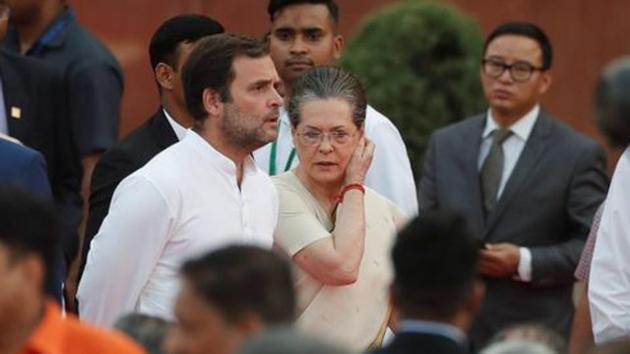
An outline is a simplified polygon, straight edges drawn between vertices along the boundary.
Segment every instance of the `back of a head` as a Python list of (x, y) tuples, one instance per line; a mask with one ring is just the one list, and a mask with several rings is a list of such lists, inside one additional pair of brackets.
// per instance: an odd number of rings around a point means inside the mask
[(220, 23), (209, 17), (197, 14), (187, 14), (173, 17), (165, 21), (156, 31), (151, 38), (149, 48), (149, 52), (151, 67), (154, 68), (161, 62), (168, 64), (172, 67), (176, 66), (176, 49), (180, 43), (194, 42), (203, 37), (216, 34), (223, 33), (224, 29)]
[(247, 314), (256, 314), (265, 325), (281, 325), (291, 323), (294, 319), (296, 303), (291, 272), (289, 262), (273, 252), (252, 246), (240, 246), (231, 246), (211, 252), (197, 259), (191, 260), (185, 263), (182, 269), (182, 274), (200, 297), (220, 311), (225, 319), (232, 322), (236, 322), (243, 316)]
[(220, 94), (222, 101), (226, 102), (230, 101), (229, 87), (235, 76), (233, 65), (234, 60), (239, 57), (258, 58), (268, 55), (268, 48), (260, 40), (241, 35), (226, 33), (206, 37), (198, 42), (189, 57), (183, 69), (182, 79), (184, 88), (187, 108), (192, 116), (196, 121), (203, 121), (207, 116), (203, 101), (203, 93), (206, 89), (210, 89)]
[(600, 344), (592, 348), (586, 354), (630, 354), (630, 339), (620, 339), (622, 340), (617, 340)]
[(294, 329), (288, 328), (274, 328), (263, 332), (247, 341), (238, 352), (238, 354), (351, 354), (348, 350), (342, 348), (327, 342), (320, 338), (309, 336), (298, 332)]
[(13, 186), (0, 186), (0, 244), (9, 249), (10, 255), (16, 259), (24, 255), (35, 255), (41, 258), (46, 272), (52, 269), (59, 244), (58, 235), (56, 231), (56, 220), (53, 206), (48, 202), (38, 198), (20, 188)]
[(403, 314), (410, 317), (425, 316), (447, 320), (452, 318), (465, 300), (477, 277), (479, 252), (477, 242), (469, 235), (463, 218), (445, 211), (436, 211), (427, 213), (411, 221), (399, 234), (392, 251), (394, 274), (393, 290), (396, 302)]
[(538, 343), (548, 348), (554, 353), (559, 354), (563, 354), (567, 353), (567, 349), (566, 340), (559, 334), (553, 330), (541, 324), (535, 323), (520, 323), (504, 328), (495, 334), (490, 341), (489, 346), (502, 342), (522, 341)]
[(617, 59), (605, 66), (595, 91), (595, 114), (598, 125), (611, 145), (621, 147), (627, 147), (630, 143), (630, 56), (626, 56)]
[(119, 330), (127, 335), (145, 348), (148, 354), (163, 354), (163, 343), (170, 326), (168, 322), (160, 318), (138, 313), (132, 313), (119, 318), (114, 324), (114, 328)]
[(337, 3), (333, 0), (270, 0), (267, 7), (267, 12), (271, 21), (273, 21), (278, 11), (280, 11), (286, 7), (294, 5), (308, 4), (315, 5), (324, 5), (327, 7), (330, 14), (335, 23), (339, 23), (339, 9)]
[(543, 344), (528, 340), (514, 340), (510, 341), (498, 342), (491, 345), (480, 352), (482, 354), (559, 354)]
[(547, 35), (541, 28), (530, 22), (519, 22), (515, 21), (513, 22), (508, 22), (500, 25), (494, 29), (487, 37), (484, 44), (484, 49), (483, 53), (485, 54), (489, 44), (498, 37), (506, 35), (514, 35), (526, 37), (536, 41), (538, 44), (542, 52), (542, 69), (547, 70), (552, 67), (553, 57), (553, 52), (551, 43)]

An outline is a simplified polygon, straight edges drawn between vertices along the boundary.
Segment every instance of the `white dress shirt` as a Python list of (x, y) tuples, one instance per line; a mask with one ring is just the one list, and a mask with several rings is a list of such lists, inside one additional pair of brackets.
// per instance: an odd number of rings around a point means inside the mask
[(189, 130), (185, 138), (157, 155), (144, 166), (123, 180), (115, 190), (109, 212), (91, 245), (84, 273), (78, 291), (81, 318), (98, 325), (111, 326), (120, 315), (133, 311), (162, 317), (172, 321), (174, 300), (179, 287), (178, 271), (184, 261), (229, 244), (250, 244), (271, 248), (278, 215), (278, 196), (270, 178), (256, 167), (251, 157), (246, 160), (241, 185), (237, 185), (236, 166), (232, 161), (217, 151), (194, 131)]
[(589, 278), (588, 291), (594, 338), (597, 344), (630, 336), (630, 148), (626, 148), (618, 162), (609, 188), (600, 222), (594, 250)]
[[(389, 119), (368, 105), (366, 113), (365, 126), (365, 134), (375, 145), (374, 157), (365, 179), (365, 185), (375, 190), (393, 202), (410, 217), (417, 215), (418, 211), (417, 193), (414, 179), (406, 148), (398, 130)], [(298, 163), (297, 155), (291, 160), (290, 155), (294, 146), (291, 133), (291, 125), (286, 111), (283, 107), (280, 111), (280, 119), (276, 157), (276, 175), (285, 172), (295, 167)], [(253, 152), (256, 162), (260, 168), (270, 173), (271, 143)]]
[[(528, 113), (518, 120), (508, 128), (512, 133), (502, 144), (504, 159), (503, 171), (497, 195), (497, 200), (499, 200), (508, 181), (516, 165), (537, 120), (540, 110), (539, 105), (535, 105)], [(482, 139), (478, 161), (478, 170), (480, 171), (487, 156), (490, 150), (493, 138), (492, 132), (500, 128), (493, 116), (491, 110), (488, 110), (485, 129), (482, 134)], [(518, 267), (518, 275), (517, 280), (526, 281), (531, 281), (531, 252), (528, 248), (520, 247), (519, 250), (520, 255)]]
[(174, 120), (171, 115), (170, 115), (166, 109), (162, 109), (165, 116), (166, 116), (167, 120), (174, 132), (179, 141), (183, 140), (186, 135), (187, 131), (187, 129)]

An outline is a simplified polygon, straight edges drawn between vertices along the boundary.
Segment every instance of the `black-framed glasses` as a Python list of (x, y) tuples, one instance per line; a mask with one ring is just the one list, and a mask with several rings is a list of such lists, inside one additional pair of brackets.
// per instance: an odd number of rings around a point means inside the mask
[(507, 64), (501, 60), (493, 59), (483, 59), (482, 64), (483, 72), (488, 76), (495, 79), (499, 78), (506, 70), (508, 70), (512, 79), (517, 82), (523, 82), (529, 80), (534, 71), (541, 71), (546, 70), (542, 67), (537, 67), (525, 61), (518, 61), (511, 64)]
[(342, 130), (336, 130), (326, 133), (316, 130), (307, 130), (302, 132), (297, 133), (300, 140), (304, 145), (314, 146), (319, 145), (323, 142), (324, 137), (328, 137), (329, 142), (338, 145), (343, 145), (349, 142), (351, 138), (355, 136), (356, 132), (352, 134)]

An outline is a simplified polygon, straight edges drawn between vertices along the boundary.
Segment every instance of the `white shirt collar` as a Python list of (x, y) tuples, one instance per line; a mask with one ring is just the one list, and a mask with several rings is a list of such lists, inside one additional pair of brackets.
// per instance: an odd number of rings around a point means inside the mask
[[(228, 175), (236, 177), (236, 164), (229, 158), (217, 150), (207, 141), (197, 133), (191, 129), (187, 129), (184, 141), (190, 144), (196, 151), (200, 153), (201, 157), (224, 173)], [(256, 173), (258, 169), (250, 153), (245, 159), (243, 167), (243, 174), (244, 176)]]
[(184, 140), (182, 139), (186, 136), (187, 130), (187, 129), (174, 120), (167, 111), (166, 109), (162, 108), (162, 110), (166, 117), (175, 134), (179, 141)]
[[(540, 105), (535, 105), (530, 111), (517, 121), (509, 127), (513, 134), (518, 137), (526, 142), (537, 120), (538, 116), (540, 112)], [(498, 124), (496, 122), (492, 113), (491, 109), (488, 109), (486, 121), (486, 125), (482, 135), (483, 139), (487, 138), (493, 131), (499, 128)]]

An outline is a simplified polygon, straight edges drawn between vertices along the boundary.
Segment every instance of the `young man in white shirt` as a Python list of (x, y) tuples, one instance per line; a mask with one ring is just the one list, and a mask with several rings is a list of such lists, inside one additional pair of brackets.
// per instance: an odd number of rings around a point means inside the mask
[(277, 138), (278, 112), (283, 100), (276, 89), (280, 81), (267, 50), (255, 39), (229, 34), (219, 34), (199, 41), (184, 67), (183, 78), (187, 106), (195, 122), (183, 140), (160, 153), (146, 165), (122, 181), (114, 193), (109, 212), (93, 242), (78, 293), (80, 315), (87, 321), (110, 326), (121, 313), (134, 311), (172, 319), (174, 298), (179, 287), (177, 272), (184, 259), (233, 243), (252, 244), (270, 248), (277, 219), (278, 201), (276, 192), (268, 176), (257, 168), (250, 152)]
[[(270, 0), (267, 10), (271, 20), (269, 39), (270, 53), (276, 68), (284, 83), (285, 101), (290, 97), (292, 83), (305, 71), (316, 66), (333, 64), (340, 58), (344, 40), (337, 30), (339, 12), (337, 4), (331, 0), (312, 1), (298, 0)], [(373, 161), (365, 180), (366, 185), (391, 200), (410, 217), (418, 213), (417, 198), (415, 184), (406, 148), (398, 130), (390, 120), (368, 105), (365, 123), (366, 135), (376, 146)], [(286, 110), (281, 110), (278, 137), (276, 141), (256, 151), (255, 156), (257, 164), (272, 176), (287, 171), (296, 166), (298, 162), (291, 136), (291, 128)]]

